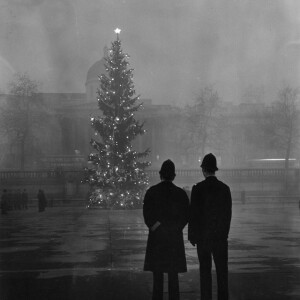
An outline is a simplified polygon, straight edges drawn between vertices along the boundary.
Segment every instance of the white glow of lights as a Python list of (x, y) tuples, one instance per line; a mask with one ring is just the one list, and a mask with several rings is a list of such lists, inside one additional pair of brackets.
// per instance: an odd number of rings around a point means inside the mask
[(117, 28), (114, 30), (116, 34), (120, 34), (121, 30), (122, 29)]

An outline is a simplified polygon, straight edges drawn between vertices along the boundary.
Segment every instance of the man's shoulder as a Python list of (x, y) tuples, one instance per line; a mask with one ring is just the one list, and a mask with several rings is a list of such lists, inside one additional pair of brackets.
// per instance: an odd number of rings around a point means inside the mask
[(225, 189), (229, 189), (230, 191), (230, 188), (227, 184), (220, 180), (218, 180), (219, 185), (223, 187)]
[(182, 188), (173, 183), (173, 187), (175, 191), (176, 189), (176, 192), (184, 192), (185, 194), (185, 190)]
[(160, 181), (159, 183), (156, 184), (151, 186), (147, 189), (147, 192), (154, 192), (161, 189), (162, 185)]
[(174, 187), (174, 192), (176, 196), (177, 197), (183, 199), (189, 199), (188, 193), (182, 188), (175, 185), (174, 184), (175, 189)]
[(150, 191), (150, 193), (154, 191), (157, 187), (157, 185), (153, 185), (149, 187), (147, 187), (149, 188), (145, 191), (149, 193)]
[[(211, 185), (212, 183), (207, 180), (203, 180), (199, 182), (194, 185), (193, 188), (198, 189), (200, 189), (206, 187), (207, 185)], [(213, 183), (213, 184), (217, 185), (226, 189), (230, 189), (228, 185), (227, 184), (220, 180), (216, 177), (214, 177), (215, 179)]]
[(192, 190), (195, 190), (200, 189), (205, 186), (205, 180), (203, 180), (193, 185)]
[[(159, 191), (163, 189), (164, 189), (164, 185), (163, 182), (159, 182), (161, 183), (158, 183), (149, 187), (147, 190), (147, 191), (152, 192)], [(178, 186), (173, 183), (170, 186), (171, 190), (175, 191), (179, 193), (185, 193), (184, 189)]]

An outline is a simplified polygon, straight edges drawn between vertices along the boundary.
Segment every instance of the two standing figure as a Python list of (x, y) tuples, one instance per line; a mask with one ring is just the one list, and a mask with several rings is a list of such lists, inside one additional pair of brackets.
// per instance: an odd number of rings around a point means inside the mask
[(205, 179), (192, 187), (190, 206), (188, 197), (185, 191), (172, 183), (175, 177), (175, 164), (170, 160), (165, 161), (162, 165), (160, 172), (161, 182), (149, 188), (145, 195), (143, 211), (145, 222), (149, 229), (145, 260), (144, 271), (153, 271), (153, 300), (163, 300), (163, 273), (168, 273), (169, 290), (169, 300), (179, 300), (179, 290), (178, 273), (187, 272), (183, 235), (182, 231), (188, 222), (188, 239), (193, 246), (197, 246), (197, 251), (200, 267), (200, 291), (202, 300), (212, 300), (212, 258), (216, 267), (218, 290), (218, 300), (228, 300), (228, 236), (230, 228), (232, 203), (230, 190), (228, 186), (216, 178), (215, 173), (218, 169), (215, 156), (210, 153), (204, 157), (201, 167)]

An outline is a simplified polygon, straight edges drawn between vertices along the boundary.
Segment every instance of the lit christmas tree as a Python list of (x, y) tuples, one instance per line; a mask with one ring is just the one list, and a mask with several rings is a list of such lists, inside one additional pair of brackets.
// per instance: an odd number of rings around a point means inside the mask
[(91, 140), (91, 144), (95, 151), (89, 155), (89, 160), (92, 164), (94, 168), (87, 168), (87, 174), (86, 181), (91, 185), (93, 192), (89, 198), (89, 206), (96, 204), (109, 208), (133, 208), (141, 206), (143, 193), (148, 185), (148, 177), (144, 170), (151, 163), (143, 160), (150, 152), (149, 148), (143, 152), (136, 152), (132, 146), (132, 142), (137, 136), (146, 133), (141, 123), (134, 118), (134, 113), (140, 109), (143, 105), (138, 103), (139, 97), (135, 96), (135, 92), (132, 77), (133, 69), (128, 68), (127, 55), (123, 53), (119, 36), (120, 30), (116, 28), (117, 37), (105, 58), (105, 65), (107, 74), (103, 74), (99, 77), (100, 83), (100, 87), (97, 92), (98, 96), (98, 106), (102, 113), (102, 117), (95, 118), (91, 118), (91, 124), (95, 131), (95, 135), (99, 137)]

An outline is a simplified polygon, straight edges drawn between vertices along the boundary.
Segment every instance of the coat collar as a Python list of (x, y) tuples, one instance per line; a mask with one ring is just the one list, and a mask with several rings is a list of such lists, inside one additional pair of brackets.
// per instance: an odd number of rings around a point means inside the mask
[(161, 182), (162, 184), (171, 185), (173, 184), (173, 181), (166, 180), (162, 180)]
[(214, 176), (209, 176), (205, 178), (205, 180), (210, 181), (214, 181), (218, 180), (216, 176), (212, 175)]

